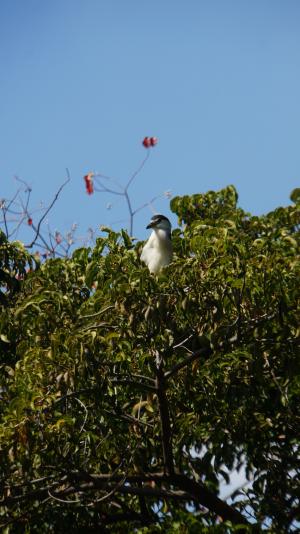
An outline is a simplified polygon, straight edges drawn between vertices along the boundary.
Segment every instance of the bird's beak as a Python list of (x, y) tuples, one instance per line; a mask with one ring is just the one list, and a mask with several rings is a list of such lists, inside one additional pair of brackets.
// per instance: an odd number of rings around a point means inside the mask
[(156, 225), (156, 223), (154, 222), (149, 223), (146, 227), (146, 229), (150, 229), (155, 227)]

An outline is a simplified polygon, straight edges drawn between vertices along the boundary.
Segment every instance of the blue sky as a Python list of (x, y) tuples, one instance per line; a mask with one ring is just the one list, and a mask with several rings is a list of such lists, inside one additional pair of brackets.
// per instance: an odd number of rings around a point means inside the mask
[[(114, 228), (126, 225), (126, 208), (122, 198), (112, 198), (98, 194), (89, 197), (84, 190), (83, 175), (90, 171), (97, 171), (116, 178), (124, 184), (146, 155), (141, 143), (144, 135), (157, 136), (159, 140), (144, 168), (131, 187), (134, 207), (171, 188), (173, 195), (193, 194), (234, 184), (238, 189), (240, 205), (248, 211), (259, 214), (288, 203), (291, 190), (299, 185), (300, 161), (300, 4), (297, 0), (94, 0), (3, 0), (0, 4), (0, 197), (10, 197), (16, 188), (15, 174), (33, 187), (32, 209), (41, 201), (49, 202), (65, 178), (67, 166), (72, 178), (48, 218), (53, 228), (64, 232), (76, 221), (82, 234), (90, 227), (113, 223)], [(139, 239), (147, 236), (145, 226), (152, 212), (148, 208), (136, 216), (134, 233)], [(155, 210), (170, 216), (167, 198), (154, 203)], [(125, 218), (122, 224), (114, 223)]]

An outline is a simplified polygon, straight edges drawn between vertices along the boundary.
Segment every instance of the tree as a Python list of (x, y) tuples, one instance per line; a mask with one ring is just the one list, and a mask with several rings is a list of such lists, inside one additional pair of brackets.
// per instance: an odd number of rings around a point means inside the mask
[[(32, 206), (32, 187), (24, 180), (15, 175), (15, 179), (18, 186), (11, 198), (0, 198), (0, 227), (8, 240), (15, 239), (21, 235), (27, 250), (34, 250), (35, 254), (43, 259), (70, 256), (79, 242), (85, 246), (93, 246), (95, 241), (96, 230), (90, 227), (85, 236), (80, 238), (76, 236), (77, 224), (73, 223), (67, 232), (52, 229), (47, 217), (57, 202), (63, 190), (71, 180), (70, 169), (66, 169), (66, 178), (47, 206), (41, 203), (39, 207)], [(145, 137), (142, 142), (143, 147), (147, 149), (146, 155), (127, 180), (123, 183), (116, 179), (98, 172), (89, 172), (83, 178), (87, 195), (100, 193), (111, 198), (116, 197), (123, 200), (126, 207), (127, 215), (125, 221), (128, 225), (130, 237), (133, 235), (134, 219), (137, 213), (147, 207), (153, 208), (154, 201), (160, 198), (171, 198), (171, 191), (166, 191), (162, 194), (158, 195), (138, 206), (134, 205), (131, 193), (131, 188), (136, 178), (140, 174), (148, 160), (152, 149), (158, 142), (157, 137)], [(110, 201), (106, 207), (111, 210), (113, 205)]]
[[(299, 404), (300, 382), (299, 335), (299, 268), (298, 255), (300, 213), (298, 189), (292, 195), (293, 204), (260, 217), (247, 214), (237, 206), (237, 193), (232, 185), (221, 191), (175, 198), (171, 202), (171, 208), (184, 226), (173, 231), (175, 261), (156, 278), (138, 261), (142, 243), (134, 244), (127, 232), (104, 229), (94, 249), (80, 248), (69, 258), (57, 258), (36, 264), (20, 243), (11, 243), (2, 235), (0, 254), (1, 298), (1, 442), (1, 527), (8, 532), (97, 532), (132, 532), (147, 533), (260, 531), (266, 524), (269, 532), (290, 532), (300, 517), (299, 494)], [(217, 497), (221, 480), (229, 483), (231, 471), (243, 466), (249, 482), (227, 502)]]

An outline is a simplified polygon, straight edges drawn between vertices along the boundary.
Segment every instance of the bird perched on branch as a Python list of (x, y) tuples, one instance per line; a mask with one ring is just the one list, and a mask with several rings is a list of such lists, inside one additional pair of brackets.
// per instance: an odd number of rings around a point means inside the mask
[(148, 267), (150, 272), (154, 274), (158, 273), (162, 267), (167, 266), (172, 260), (173, 251), (171, 237), (171, 224), (168, 218), (163, 215), (156, 214), (151, 218), (151, 222), (145, 228), (153, 230), (148, 240), (142, 250), (141, 259)]

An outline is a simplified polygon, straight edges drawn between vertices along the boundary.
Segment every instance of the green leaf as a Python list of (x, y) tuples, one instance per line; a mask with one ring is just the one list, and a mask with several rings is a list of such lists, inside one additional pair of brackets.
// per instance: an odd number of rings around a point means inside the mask
[(295, 203), (297, 204), (300, 203), (300, 188), (296, 188), (291, 192), (290, 197), (290, 199)]

